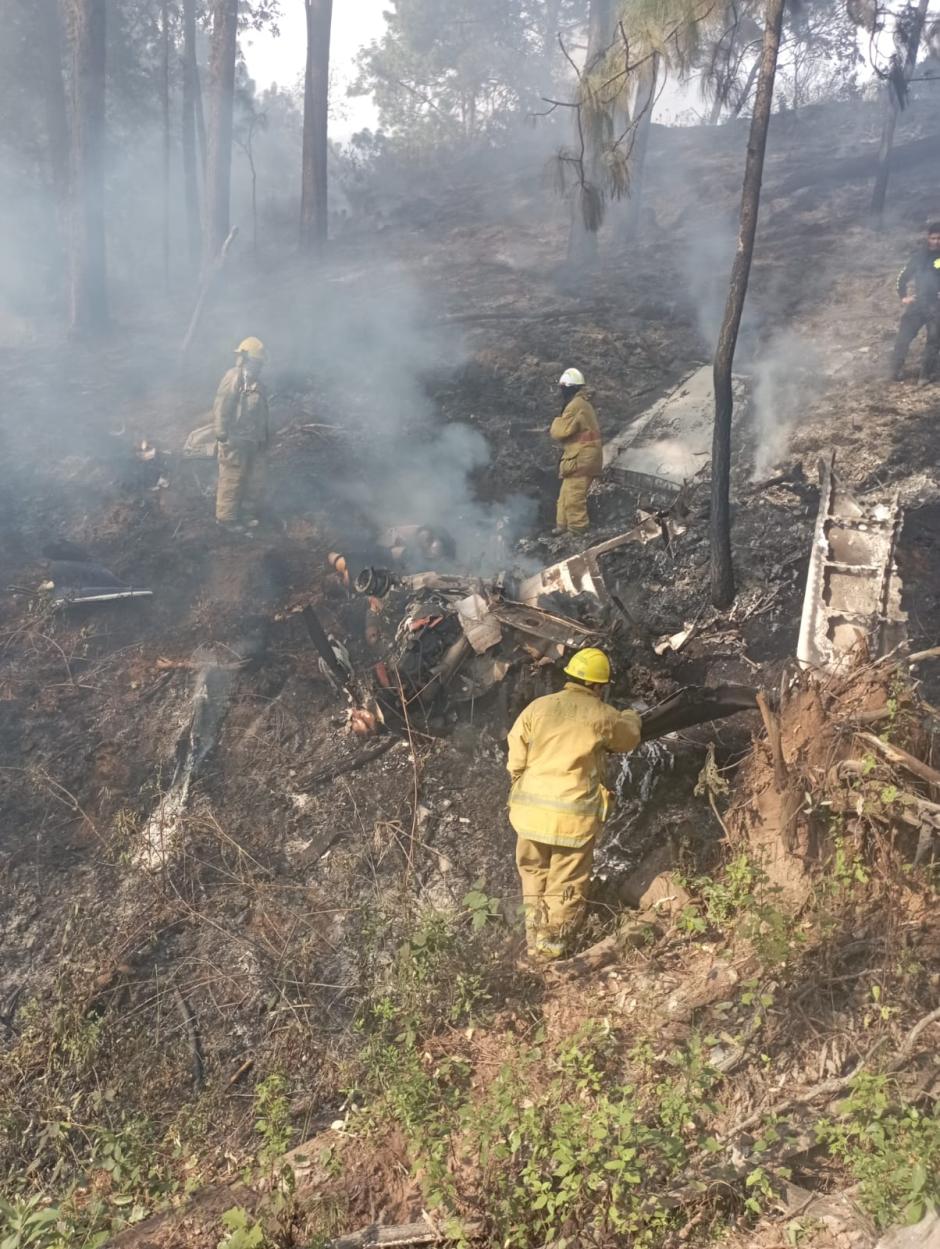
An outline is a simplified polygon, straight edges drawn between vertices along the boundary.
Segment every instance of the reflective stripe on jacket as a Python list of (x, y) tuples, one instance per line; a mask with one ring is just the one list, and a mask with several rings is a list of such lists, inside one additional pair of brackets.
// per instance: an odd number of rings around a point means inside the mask
[(520, 714), (509, 734), (508, 768), (513, 782), (509, 802), (509, 820), (518, 835), (546, 844), (571, 847), (582, 846), (595, 835), (606, 814), (608, 794), (603, 784), (607, 753), (632, 751), (641, 739), (640, 717), (633, 710), (619, 711), (605, 704), (593, 690), (569, 681), (561, 692), (537, 699)]
[(561, 415), (552, 422), (549, 433), (552, 439), (563, 444), (563, 452), (558, 472), (561, 478), (580, 476), (593, 478), (600, 475), (603, 467), (602, 440), (596, 413), (583, 391), (579, 391), (566, 406)]

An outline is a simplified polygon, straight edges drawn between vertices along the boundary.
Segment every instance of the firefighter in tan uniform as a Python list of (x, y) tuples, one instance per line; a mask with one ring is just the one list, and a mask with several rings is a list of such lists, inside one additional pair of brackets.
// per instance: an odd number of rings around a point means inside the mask
[(550, 425), (550, 437), (561, 444), (563, 449), (559, 470), (561, 485), (557, 503), (555, 532), (585, 533), (589, 526), (587, 496), (591, 481), (601, 474), (603, 466), (602, 439), (596, 414), (584, 391), (585, 381), (583, 374), (578, 369), (568, 369), (561, 375), (560, 386), (565, 409)]
[(269, 441), (269, 416), (266, 392), (259, 375), (267, 358), (263, 343), (255, 337), (248, 337), (241, 342), (236, 352), (236, 365), (223, 376), (213, 404), (213, 428), (218, 444), (218, 481), (216, 501), (216, 521), (231, 532), (244, 533), (246, 527), (256, 527), (264, 492), (267, 449)]
[(566, 940), (577, 928), (583, 916), (595, 841), (606, 815), (609, 798), (604, 782), (607, 752), (631, 752), (641, 741), (641, 721), (634, 710), (620, 711), (604, 703), (602, 696), (611, 676), (607, 656), (596, 648), (578, 651), (564, 670), (569, 679), (562, 691), (534, 700), (519, 716), (509, 734), (508, 768), (512, 782), (508, 816), (517, 836), (516, 862), (521, 879), (529, 956), (556, 959), (564, 954)]

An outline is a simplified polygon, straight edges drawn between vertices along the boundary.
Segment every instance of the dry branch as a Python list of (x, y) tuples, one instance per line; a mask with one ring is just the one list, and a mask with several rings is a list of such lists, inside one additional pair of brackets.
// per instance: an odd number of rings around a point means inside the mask
[(194, 1015), (178, 986), (173, 985), (173, 996), (182, 1020), (185, 1030), (191, 1058), (191, 1072), (195, 1091), (199, 1091), (204, 1083), (204, 1061), (201, 1042)]
[(389, 737), (376, 747), (362, 752), (356, 756), (319, 771), (306, 778), (298, 792), (305, 793), (342, 775), (352, 772), (387, 753), (400, 739), (393, 737)]
[[(861, 1073), (873, 1056), (885, 1045), (887, 1038), (880, 1038), (866, 1055), (846, 1076), (827, 1079), (802, 1092), (785, 1098), (765, 1108), (759, 1109), (732, 1126), (721, 1138), (725, 1142), (754, 1126), (767, 1116), (777, 1116), (783, 1111), (795, 1106), (806, 1105), (824, 1096), (831, 1097), (849, 1087), (854, 1079)], [(906, 1060), (915, 1042), (925, 1029), (940, 1019), (940, 1007), (923, 1018), (914, 1026), (884, 1069), (889, 1072), (897, 1071)]]
[(194, 309), (181, 349), (181, 357), (185, 360), (202, 318), (210, 294), (214, 288), (223, 270), (230, 250), (239, 232), (237, 226), (232, 228), (202, 282)]
[(925, 764), (907, 751), (880, 738), (870, 733), (859, 733), (857, 738), (879, 752), (890, 762), (897, 766), (902, 767), (930, 785), (940, 785), (940, 772)]
[(940, 657), (940, 645), (907, 655), (904, 662), (909, 665), (914, 665), (928, 659)]
[(780, 794), (785, 794), (788, 784), (788, 773), (782, 749), (779, 721), (771, 709), (763, 692), (757, 694), (756, 699), (767, 734), (773, 761), (776, 787)]

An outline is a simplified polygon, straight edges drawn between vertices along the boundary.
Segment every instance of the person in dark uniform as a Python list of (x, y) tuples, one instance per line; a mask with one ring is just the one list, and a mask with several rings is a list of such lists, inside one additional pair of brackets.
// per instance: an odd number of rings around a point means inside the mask
[(900, 380), (905, 360), (911, 345), (922, 328), (926, 328), (926, 341), (921, 364), (920, 381), (926, 383), (932, 380), (940, 347), (940, 220), (928, 225), (926, 242), (917, 248), (898, 276), (897, 287), (903, 310), (893, 352), (890, 375), (892, 380)]

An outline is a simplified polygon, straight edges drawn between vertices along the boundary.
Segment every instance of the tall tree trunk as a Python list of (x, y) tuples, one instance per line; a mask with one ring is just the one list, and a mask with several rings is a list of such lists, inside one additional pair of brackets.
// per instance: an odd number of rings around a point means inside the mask
[(201, 77), (198, 64), (194, 59), (194, 81), (196, 128), (203, 180), (205, 180), (206, 171), (208, 162), (208, 148), (201, 82)]
[(238, 0), (213, 0), (212, 11), (213, 20), (209, 75), (209, 114), (204, 215), (204, 242), (203, 265), (209, 265), (220, 252), (230, 230), (230, 205), (234, 86), (237, 39)]
[(36, 0), (42, 46), (41, 66), (44, 78), (43, 91), (50, 181), (63, 225), (68, 204), (69, 184), (69, 131), (65, 89), (63, 76), (61, 19), (58, 0)]
[(711, 507), (711, 597), (717, 607), (726, 607), (734, 600), (735, 590), (730, 535), (730, 481), (733, 404), (733, 361), (747, 290), (757, 228), (764, 161), (771, 111), (785, 0), (766, 0), (764, 31), (756, 97), (750, 128), (742, 192), (737, 248), (732, 267), (728, 296), (714, 359), (715, 416), (713, 433)]
[[(879, 221), (883, 215), (890, 172), (890, 161), (898, 115), (902, 106), (895, 84), (889, 80), (886, 86), (886, 110), (878, 157), (878, 167), (870, 204), (870, 214)], [(923, 30), (930, 0), (919, 0), (906, 51), (903, 69), (905, 82), (909, 81), (915, 68)]]
[[(588, 78), (596, 71), (612, 43), (616, 27), (617, 7), (613, 0), (590, 0), (587, 51), (582, 77)], [(603, 171), (602, 167), (603, 145), (596, 126), (590, 125), (583, 108), (576, 111), (578, 131), (576, 138), (576, 150), (583, 146), (582, 168), (585, 182), (602, 194)], [(568, 247), (568, 262), (575, 264), (592, 264), (596, 259), (598, 247), (597, 232), (586, 227), (582, 210), (580, 193), (576, 189)]]
[(167, 291), (170, 285), (170, 163), (171, 146), (170, 125), (170, 42), (169, 19), (169, 0), (162, 0), (161, 7), (162, 40), (161, 91), (163, 138), (163, 254), (164, 282)]
[(629, 241), (635, 236), (641, 218), (645, 167), (649, 144), (658, 80), (660, 56), (654, 52), (642, 68), (638, 81), (634, 111), (635, 126), (629, 158), (629, 182), (624, 223), (621, 236), (624, 241)]
[(558, 38), (562, 0), (544, 0), (541, 9), (541, 23), (540, 38), (542, 55), (546, 60), (550, 60), (558, 50), (557, 40)]
[(330, 43), (332, 12), (332, 0), (304, 0), (306, 13), (307, 50), (305, 76), (300, 227), (300, 250), (308, 254), (321, 251), (327, 241), (328, 229), (328, 118)]
[(199, 200), (199, 185), (196, 158), (196, 101), (197, 79), (195, 15), (196, 0), (183, 0), (182, 116), (182, 146), (189, 259), (191, 268), (198, 269), (201, 255), (201, 234)]
[(72, 83), (74, 92), (71, 153), (71, 328), (77, 335), (95, 334), (106, 329), (109, 318), (107, 282), (104, 202), (104, 132), (105, 128), (106, 0), (71, 0)]

